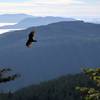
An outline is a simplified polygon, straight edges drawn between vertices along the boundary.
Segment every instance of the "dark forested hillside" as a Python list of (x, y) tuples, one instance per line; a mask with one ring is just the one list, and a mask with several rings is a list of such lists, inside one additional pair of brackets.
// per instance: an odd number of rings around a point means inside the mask
[[(11, 32), (4, 34), (0, 35), (0, 65), (10, 67), (18, 72), (22, 74), (22, 76), (19, 81), (15, 82), (12, 84), (7, 85), (5, 89), (14, 87), (13, 88), (13, 89), (22, 87), (34, 83), (38, 83), (42, 81), (58, 77), (59, 76), (64, 75), (68, 73), (74, 73), (79, 72), (81, 67), (89, 66), (93, 67), (96, 66), (96, 67), (100, 65), (100, 25), (98, 24), (85, 23), (82, 21), (73, 21), (71, 22), (60, 22), (38, 27), (32, 27), (28, 29), (20, 31)], [(36, 32), (36, 38), (37, 42), (33, 43), (33, 47), (29, 49), (25, 45), (29, 32), (33, 30), (37, 31)]]
[(95, 87), (95, 85), (91, 80), (90, 82), (89, 78), (82, 74), (78, 74), (74, 75), (71, 75), (63, 76), (59, 78), (56, 78), (56, 79), (44, 82), (41, 83), (37, 85), (32, 85), (28, 87), (21, 89), (13, 93), (3, 94), (3, 92), (0, 96), (1, 99), (2, 97), (2, 100), (81, 100), (81, 98), (80, 93), (75, 90), (75, 87), (78, 86), (84, 86)]

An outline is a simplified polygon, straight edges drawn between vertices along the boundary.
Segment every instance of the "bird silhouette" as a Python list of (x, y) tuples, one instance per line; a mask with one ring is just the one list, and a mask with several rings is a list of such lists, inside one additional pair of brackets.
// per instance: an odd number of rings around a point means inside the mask
[(34, 36), (35, 32), (33, 31), (29, 33), (31, 34), (28, 35), (28, 39), (26, 43), (26, 46), (30, 48), (31, 46), (32, 48), (32, 42), (37, 42), (37, 40), (34, 40)]

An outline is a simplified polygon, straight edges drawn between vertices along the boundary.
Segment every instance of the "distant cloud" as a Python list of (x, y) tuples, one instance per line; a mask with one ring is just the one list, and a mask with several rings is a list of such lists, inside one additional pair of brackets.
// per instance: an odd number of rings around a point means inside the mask
[[(100, 11), (96, 9), (100, 9), (100, 5), (99, 7), (100, 1), (98, 3), (97, 0), (95, 1), (97, 2), (93, 3), (92, 0), (91, 1), (91, 2), (90, 4), (90, 0), (36, 0), (38, 1), (34, 0), (22, 0), (24, 1), (19, 3), (17, 0), (13, 0), (13, 2), (0, 2), (0, 13), (21, 13), (32, 14), (36, 16), (48, 16), (46, 15), (51, 16), (100, 16)], [(15, 2), (16, 1), (18, 2)]]
[(22, 2), (31, 1), (33, 0), (0, 0), (0, 2), (4, 2), (8, 3), (15, 2)]
[(80, 4), (85, 3), (83, 1), (75, 0), (40, 0), (36, 1), (34, 0), (32, 1), (38, 4)]

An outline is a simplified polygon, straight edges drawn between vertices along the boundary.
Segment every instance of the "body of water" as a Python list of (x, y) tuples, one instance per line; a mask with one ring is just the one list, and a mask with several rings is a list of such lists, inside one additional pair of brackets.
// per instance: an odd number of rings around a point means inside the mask
[(20, 29), (0, 29), (0, 34), (4, 34), (4, 33), (16, 30), (22, 30)]
[(13, 25), (17, 23), (0, 23), (0, 27), (2, 26), (9, 25)]
[[(20, 29), (0, 29), (0, 34), (1, 34), (11, 31), (18, 30), (22, 30)], [(9, 25), (13, 25), (17, 23), (0, 23), (0, 27), (2, 26)]]

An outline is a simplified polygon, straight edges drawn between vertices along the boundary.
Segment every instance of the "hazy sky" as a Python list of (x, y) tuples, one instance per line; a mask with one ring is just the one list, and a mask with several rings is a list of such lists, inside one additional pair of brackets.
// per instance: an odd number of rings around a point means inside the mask
[(31, 14), (37, 16), (68, 16), (66, 17), (72, 16), (74, 17), (75, 16), (88, 17), (86, 16), (95, 17), (100, 17), (100, 0), (0, 0), (0, 14), (11, 13), (22, 13)]

